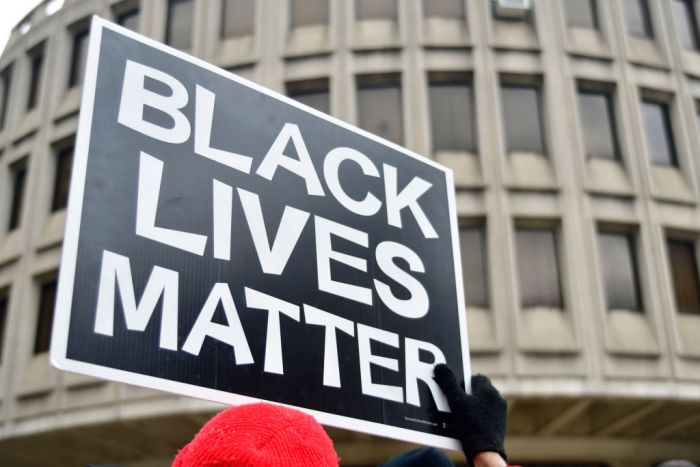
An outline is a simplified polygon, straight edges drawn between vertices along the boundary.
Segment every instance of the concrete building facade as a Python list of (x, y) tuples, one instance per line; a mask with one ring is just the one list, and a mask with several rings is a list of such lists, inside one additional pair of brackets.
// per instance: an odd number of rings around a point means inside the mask
[[(174, 454), (220, 405), (56, 371), (50, 365), (47, 354), (59, 262), (90, 15), (98, 14), (403, 145), (454, 168), (473, 368), (489, 375), (509, 401), (508, 450), (512, 460), (528, 466), (653, 466), (672, 457), (700, 461), (700, 158), (700, 34), (694, 0), (67, 0), (43, 2), (16, 27), (0, 59), (0, 465), (78, 465), (83, 464), (168, 465)], [(373, 465), (409, 447), (403, 443), (329, 428), (344, 465)]]

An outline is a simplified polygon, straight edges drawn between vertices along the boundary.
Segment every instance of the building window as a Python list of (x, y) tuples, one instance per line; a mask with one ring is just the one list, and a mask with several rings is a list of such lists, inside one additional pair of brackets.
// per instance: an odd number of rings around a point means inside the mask
[(700, 314), (700, 295), (699, 280), (694, 242), (682, 240), (674, 240), (668, 239), (667, 244), (675, 297), (676, 308), (678, 313)]
[(678, 165), (668, 104), (655, 101), (642, 101), (642, 109), (646, 138), (647, 147), (651, 161), (654, 165), (673, 166)]
[(640, 291), (635, 241), (634, 235), (628, 233), (612, 232), (598, 232), (598, 242), (602, 267), (602, 277), (604, 282), (607, 306), (608, 310), (617, 309), (643, 311), (643, 306)]
[(220, 36), (224, 39), (247, 36), (252, 35), (254, 26), (255, 0), (222, 0), (221, 5), (222, 10), (221, 19), (221, 27)]
[(169, 0), (168, 9), (166, 31), (166, 44), (178, 49), (188, 49), (192, 46), (193, 24), (193, 0)]
[(6, 120), (10, 94), (12, 73), (12, 66), (8, 65), (0, 74), (0, 130), (4, 128)]
[(6, 288), (5, 290), (0, 291), (0, 366), (2, 365), (3, 353), (3, 349), (5, 341), (4, 337), (5, 335), (5, 328), (7, 320), (9, 297), (9, 292)]
[(330, 113), (329, 92), (329, 83), (328, 79), (313, 79), (315, 80), (300, 81), (287, 83), (287, 95), (301, 103), (325, 113)]
[(42, 72), (44, 56), (43, 44), (29, 52), (30, 68), (29, 93), (28, 92), (26, 109), (29, 111), (35, 108), (38, 102), (40, 90)]
[(555, 230), (551, 229), (518, 228), (516, 233), (519, 281), (522, 306), (526, 308), (540, 307), (563, 308), (557, 248), (557, 240)]
[(52, 213), (64, 209), (67, 205), (74, 149), (72, 146), (59, 150), (56, 155), (56, 168), (54, 186), (52, 205)]
[(598, 25), (597, 10), (595, 0), (564, 0), (564, 7), (567, 25), (571, 27), (576, 27), (592, 29), (598, 29)]
[(87, 55), (89, 32), (89, 28), (84, 28), (74, 33), (73, 38), (73, 43), (69, 84), (69, 88), (71, 88), (82, 83), (84, 77)]
[(23, 206), (24, 189), (27, 171), (26, 163), (26, 159), (14, 163), (10, 167), (10, 171), (12, 187), (12, 193), (10, 213), (8, 228), (9, 231), (13, 231), (19, 227), (21, 221)]
[(627, 31), (630, 35), (643, 38), (653, 38), (654, 36), (649, 7), (648, 0), (624, 0), (624, 9)]
[(698, 26), (694, 2), (693, 0), (672, 0), (671, 4), (673, 12), (673, 15), (681, 46), (685, 49), (694, 50), (698, 50), (700, 42), (698, 35)]
[(37, 355), (48, 351), (50, 347), (50, 343), (54, 310), (57, 284), (55, 279), (41, 283), (39, 305), (33, 353)]
[(367, 75), (357, 77), (357, 88), (358, 122), (360, 127), (374, 134), (399, 144), (403, 143), (403, 132), (400, 75)]
[(291, 27), (295, 28), (308, 26), (328, 24), (329, 18), (328, 4), (329, 0), (290, 0), (290, 9)]
[(380, 19), (397, 20), (397, 0), (355, 0), (356, 16), (356, 20), (375, 20)]
[(433, 151), (447, 150), (475, 152), (476, 148), (473, 97), (472, 86), (464, 74), (452, 75), (431, 74), (429, 78), (430, 119)]
[(429, 18), (431, 17), (442, 18), (465, 19), (465, 9), (464, 0), (423, 0), (423, 6), (424, 16)]
[(578, 101), (586, 156), (619, 160), (620, 158), (612, 96), (610, 92), (598, 91), (591, 91), (583, 89), (578, 91)]
[(138, 32), (139, 28), (140, 10), (137, 8), (135, 8), (124, 12), (118, 15), (116, 19), (118, 24), (132, 31)]
[(541, 106), (541, 96), (539, 87), (530, 85), (511, 85), (507, 84), (502, 86), (503, 110), (507, 150), (511, 152), (516, 151), (526, 151), (545, 154)]
[(463, 276), (463, 284), (465, 292), (466, 305), (485, 308), (489, 308), (488, 277), (487, 256), (485, 232), (485, 226), (465, 226), (460, 229), (460, 242)]

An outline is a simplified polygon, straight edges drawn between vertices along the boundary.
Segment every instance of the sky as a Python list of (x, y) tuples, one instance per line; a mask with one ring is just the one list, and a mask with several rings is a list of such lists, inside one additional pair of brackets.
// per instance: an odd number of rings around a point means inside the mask
[(11, 30), (19, 21), (43, 0), (0, 0), (0, 50), (4, 50), (6, 44), (9, 38)]

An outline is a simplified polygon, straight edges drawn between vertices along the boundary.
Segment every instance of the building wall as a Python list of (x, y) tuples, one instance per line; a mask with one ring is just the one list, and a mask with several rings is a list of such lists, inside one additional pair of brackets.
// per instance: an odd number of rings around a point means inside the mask
[[(633, 37), (626, 31), (625, 0), (596, 1), (597, 28), (569, 26), (563, 0), (535, 0), (531, 13), (519, 20), (498, 19), (489, 0), (465, 1), (463, 18), (427, 17), (421, 0), (399, 0), (396, 19), (356, 20), (355, 1), (330, 0), (327, 23), (293, 28), (287, 1), (256, 0), (253, 34), (226, 40), (220, 38), (221, 1), (194, 0), (191, 53), (282, 93), (308, 81), (328, 83), (330, 114), (351, 123), (359, 123), (358, 88), (371, 74), (375, 83), (400, 83), (403, 145), (454, 168), (460, 221), (467, 228), (476, 225), (484, 227), (488, 305), (468, 307), (469, 332), (474, 370), (490, 375), (509, 400), (509, 450), (516, 461), (605, 462), (612, 466), (645, 465), (677, 455), (700, 461), (700, 313), (678, 313), (666, 239), (686, 239), (697, 256), (700, 221), (698, 102), (700, 95), (700, 52), (682, 47), (674, 11), (678, 0), (648, 1), (654, 38)], [(52, 210), (58, 153), (70, 146), (76, 132), (81, 88), (70, 85), (74, 37), (93, 13), (111, 19), (139, 7), (138, 31), (157, 40), (166, 40), (167, 0), (68, 0), (49, 17), (43, 3), (25, 21), (32, 27), (23, 35), (19, 24), (0, 60), (0, 73), (10, 69), (11, 82), (5, 122), (0, 131), (0, 291), (8, 298), (0, 370), (0, 459), (30, 465), (73, 463), (79, 458), (65, 452), (67, 444), (79, 443), (88, 454), (105, 462), (168, 458), (218, 406), (53, 370), (45, 352), (34, 354), (42, 286), (56, 277), (66, 210)], [(522, 306), (517, 229), (544, 227), (555, 232), (562, 306)], [(472, 89), (475, 144), (467, 149), (434, 151), (429, 84), (447, 75)], [(598, 231), (629, 233), (636, 256), (642, 310), (608, 309)], [(540, 92), (544, 150), (509, 151), (501, 83), (536, 86)], [(609, 91), (615, 122), (619, 159), (588, 157), (577, 92), (578, 88)], [(653, 164), (645, 132), (645, 116), (641, 100), (667, 103), (678, 164)], [(338, 450), (349, 465), (370, 465), (406, 445), (332, 429)], [(17, 229), (8, 229), (17, 161), (25, 161), (27, 168), (21, 221)], [(27, 112), (33, 51), (43, 42), (44, 59), (37, 107)], [(121, 440), (132, 448), (119, 450), (104, 437)], [(153, 434), (165, 424), (170, 427), (166, 437)], [(30, 448), (38, 441), (49, 447), (38, 453)]]

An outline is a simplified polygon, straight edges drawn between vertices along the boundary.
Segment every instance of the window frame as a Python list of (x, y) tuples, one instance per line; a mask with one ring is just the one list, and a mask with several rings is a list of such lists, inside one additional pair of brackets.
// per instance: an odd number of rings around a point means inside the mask
[(193, 47), (194, 39), (194, 23), (193, 18), (189, 18), (193, 24), (186, 47), (181, 47), (173, 43), (173, 31), (174, 5), (182, 3), (191, 3), (192, 12), (194, 13), (195, 4), (195, 0), (167, 0), (167, 11), (165, 16), (166, 22), (164, 43), (169, 46), (182, 50), (189, 50)]
[[(561, 229), (559, 225), (545, 222), (516, 222), (515, 227), (513, 230), (515, 246), (516, 266), (517, 281), (519, 294), (518, 298), (521, 309), (546, 308), (565, 310), (567, 305), (564, 271), (563, 250), (561, 235)], [(519, 232), (545, 232), (550, 233), (552, 237), (553, 255), (554, 264), (555, 268), (557, 293), (559, 301), (554, 305), (543, 303), (538, 303), (534, 304), (525, 302), (523, 276), (521, 273), (526, 266), (522, 263), (522, 259), (518, 236)]]
[[(651, 8), (648, 0), (623, 0), (624, 4), (623, 7), (623, 11), (625, 26), (625, 30), (628, 35), (636, 38), (652, 40), (655, 38), (655, 32), (651, 12)], [(642, 33), (641, 35), (632, 30), (630, 26), (629, 2), (635, 2), (635, 4), (639, 6), (639, 10), (642, 21)]]
[[(620, 134), (618, 121), (617, 104), (616, 100), (617, 98), (616, 90), (613, 84), (603, 83), (579, 82), (577, 88), (577, 109), (579, 121), (579, 127), (582, 135), (584, 154), (586, 159), (599, 159), (610, 160), (621, 163), (624, 162), (622, 147), (620, 141)], [(583, 110), (581, 104), (581, 95), (592, 95), (603, 96), (605, 99), (605, 106), (610, 125), (609, 129), (612, 147), (612, 158), (598, 154), (588, 154), (588, 139), (586, 129), (584, 125)]]
[[(600, 225), (596, 232), (596, 239), (600, 262), (600, 278), (603, 284), (603, 292), (605, 299), (605, 306), (608, 311), (615, 309), (623, 309), (643, 313), (645, 312), (645, 301), (642, 289), (641, 266), (641, 260), (639, 256), (639, 234), (634, 230), (620, 226), (616, 226)], [(605, 266), (605, 256), (601, 246), (601, 235), (624, 237), (624, 238), (632, 269), (632, 282), (635, 288), (634, 292), (635, 308), (623, 308), (611, 306), (610, 293), (604, 272)]]
[(26, 97), (26, 103), (25, 108), (27, 112), (35, 110), (38, 106), (41, 95), (44, 71), (45, 49), (45, 43), (41, 42), (26, 53), (29, 60), (29, 69), (30, 75), (28, 83), (29, 87)]
[(7, 123), (8, 112), (10, 108), (9, 105), (11, 93), (14, 63), (9, 63), (0, 72), (0, 80), (2, 80), (2, 88), (0, 91), (0, 132), (4, 129)]
[(38, 297), (34, 338), (32, 355), (36, 356), (46, 353), (50, 350), (52, 328), (57, 290), (57, 277), (53, 273), (50, 277), (44, 278), (38, 282)]
[[(322, 112), (329, 114), (331, 113), (331, 104), (330, 81), (330, 77), (324, 77), (322, 78), (315, 78), (304, 80), (299, 80), (287, 81), (285, 84), (285, 94), (296, 101)], [(327, 109), (324, 110), (298, 99), (299, 96), (320, 95), (325, 93), (327, 101)]]
[(68, 83), (68, 88), (71, 89), (82, 84), (84, 77), (86, 67), (88, 50), (89, 34), (90, 29), (88, 24), (82, 19), (79, 26), (74, 26), (70, 28), (72, 41), (69, 76)]
[[(642, 91), (641, 95), (640, 104), (644, 137), (645, 150), (647, 151), (647, 155), (648, 163), (653, 166), (668, 167), (674, 167), (680, 170), (680, 157), (674, 129), (673, 106), (673, 98), (670, 96), (661, 97), (653, 95), (653, 91)], [(645, 109), (645, 105), (653, 105), (657, 106), (661, 109), (662, 121), (662, 126), (667, 139), (667, 143), (670, 154), (670, 159), (669, 163), (655, 163), (649, 142), (649, 135), (646, 122)]]
[[(700, 316), (700, 272), (698, 266), (698, 251), (697, 240), (686, 235), (682, 234), (667, 233), (665, 236), (665, 252), (667, 256), (668, 266), (668, 273), (673, 295), (673, 303), (674, 309), (677, 314)], [(671, 251), (671, 244), (681, 245), (686, 247), (691, 256), (691, 273), (694, 277), (693, 278), (695, 301), (697, 305), (697, 309), (693, 311), (688, 311), (682, 310), (679, 303), (677, 291), (676, 276), (674, 272), (673, 255)]]
[(26, 187), (29, 167), (28, 166), (29, 156), (25, 156), (11, 163), (9, 167), (12, 187), (11, 192), (11, 200), (9, 216), (7, 222), (7, 231), (12, 232), (21, 228), (24, 210)]
[(469, 307), (474, 307), (488, 309), (492, 307), (491, 281), (490, 278), (489, 249), (488, 230), (486, 221), (483, 219), (472, 219), (468, 220), (462, 219), (459, 223), (459, 230), (458, 234), (460, 247), (462, 265), (463, 271), (465, 261), (464, 250), (462, 247), (462, 232), (471, 230), (478, 232), (480, 245), (481, 257), (481, 276), (483, 284), (483, 303), (477, 303), (471, 302), (469, 298), (472, 295), (467, 292), (465, 280), (467, 276), (463, 275), (463, 281), (462, 285), (464, 289), (465, 304)]
[[(477, 112), (472, 73), (467, 71), (443, 72), (429, 72), (427, 74), (428, 118), (430, 126), (430, 144), (431, 152), (434, 154), (440, 151), (456, 151), (477, 154), (479, 150), (479, 143), (477, 121)], [(462, 86), (467, 87), (468, 99), (468, 107), (467, 111), (470, 119), (468, 144), (463, 148), (437, 148), (436, 140), (434, 111), (433, 104), (433, 87), (449, 87), (451, 86), (455, 87)]]
[[(544, 88), (542, 78), (538, 76), (522, 75), (503, 75), (500, 79), (499, 86), (501, 121), (503, 132), (503, 141), (506, 154), (525, 152), (533, 153), (548, 157), (549, 149), (549, 145), (547, 127), (547, 122), (545, 112), (546, 104)], [(538, 118), (539, 136), (541, 144), (541, 149), (537, 151), (530, 149), (517, 148), (512, 148), (509, 139), (509, 132), (507, 123), (506, 100), (503, 92), (505, 88), (522, 89), (531, 89), (535, 91)]]
[[(385, 88), (392, 89), (396, 88), (399, 96), (398, 105), (399, 107), (396, 113), (399, 125), (399, 140), (393, 142), (400, 145), (405, 144), (406, 132), (406, 126), (404, 120), (403, 83), (403, 77), (401, 72), (392, 72), (388, 73), (381, 73), (361, 74), (355, 75), (355, 87), (356, 117), (357, 126), (371, 132), (371, 130), (366, 128), (362, 125), (362, 120), (360, 100), (361, 92), (365, 90), (380, 89)], [(376, 135), (383, 138), (382, 135)]]

